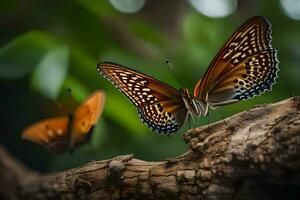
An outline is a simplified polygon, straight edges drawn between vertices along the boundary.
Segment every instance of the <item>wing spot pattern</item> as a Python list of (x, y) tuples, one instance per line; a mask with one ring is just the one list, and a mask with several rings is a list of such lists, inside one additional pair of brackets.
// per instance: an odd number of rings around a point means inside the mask
[[(264, 22), (251, 24), (243, 30), (235, 35), (231, 40), (221, 55), (221, 58), (224, 59), (223, 63), (228, 63), (232, 70), (224, 79), (229, 78), (231, 74), (235, 74), (236, 78), (230, 83), (224, 81), (223, 84), (233, 84), (234, 92), (232, 99), (245, 100), (253, 97), (271, 89), (272, 85), (274, 84), (279, 70), (278, 65), (277, 53), (275, 49), (273, 49), (271, 43), (272, 39), (271, 34), (271, 26)], [(222, 86), (221, 82), (219, 86)]]
[(169, 135), (175, 132), (180, 128), (182, 124), (176, 121), (176, 113), (171, 113), (166, 111), (163, 106), (153, 94), (153, 91), (147, 87), (148, 81), (138, 75), (129, 72), (125, 72), (122, 70), (108, 70), (109, 76), (104, 73), (99, 69), (97, 70), (116, 87), (127, 96), (130, 100), (137, 108), (140, 118), (153, 132), (162, 133)]
[[(261, 27), (256, 24), (255, 24), (246, 29), (241, 35), (240, 33), (235, 36), (232, 40), (224, 54), (222, 58), (226, 60), (226, 59), (230, 59), (231, 64), (236, 64), (243, 60), (243, 58), (244, 58), (260, 50), (262, 50), (264, 45), (260, 45), (261, 41), (257, 41), (257, 38), (262, 34), (260, 28)], [(240, 52), (240, 53), (237, 57), (237, 53), (233, 56), (231, 55), (233, 52)]]
[(146, 106), (141, 109), (137, 109), (141, 120), (145, 123), (146, 123), (149, 128), (154, 132), (156, 132), (160, 134), (163, 133), (169, 135), (175, 132), (179, 129), (179, 125), (176, 121), (175, 117), (173, 117), (171, 113), (163, 111), (162, 106), (161, 104), (153, 104), (155, 105)]
[(252, 57), (249, 61), (244, 64), (245, 65), (246, 73), (242, 75), (243, 80), (240, 78), (233, 81), (236, 84), (235, 87), (237, 89), (235, 96), (232, 98), (240, 100), (245, 100), (253, 97), (267, 90), (271, 90), (272, 85), (274, 84), (277, 77), (278, 67), (277, 68), (278, 62), (275, 49), (269, 49), (270, 52), (257, 56)]
[(63, 133), (62, 129), (57, 129), (56, 132), (58, 135), (62, 135)]

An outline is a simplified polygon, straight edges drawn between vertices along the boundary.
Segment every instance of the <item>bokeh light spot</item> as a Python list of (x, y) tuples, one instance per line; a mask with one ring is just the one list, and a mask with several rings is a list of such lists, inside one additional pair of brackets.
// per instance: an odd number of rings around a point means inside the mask
[(300, 20), (300, 1), (298, 0), (280, 0), (281, 5), (286, 15), (291, 18), (296, 20)]
[(115, 9), (121, 12), (126, 13), (134, 13), (138, 11), (144, 6), (145, 2), (145, 0), (110, 0), (110, 2)]
[(195, 9), (204, 15), (209, 17), (218, 18), (227, 16), (231, 14), (236, 10), (237, 6), (237, 0), (189, 0), (189, 1)]

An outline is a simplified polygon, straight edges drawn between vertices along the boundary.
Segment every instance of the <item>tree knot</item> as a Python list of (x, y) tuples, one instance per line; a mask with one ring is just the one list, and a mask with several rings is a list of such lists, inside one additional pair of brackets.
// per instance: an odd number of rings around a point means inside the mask
[(178, 182), (181, 182), (186, 181), (190, 183), (194, 183), (195, 179), (195, 170), (179, 170), (176, 175), (177, 178), (176, 178)]
[(109, 169), (108, 180), (111, 184), (116, 185), (122, 185), (123, 180), (122, 182), (123, 177), (122, 176), (122, 172), (125, 167), (125, 165), (122, 161), (116, 160), (112, 160), (109, 164)]
[(78, 176), (74, 176), (72, 180), (73, 186), (72, 188), (74, 188), (73, 193), (75, 193), (76, 197), (81, 199), (86, 197), (87, 194), (90, 193), (92, 184), (88, 179), (88, 178), (82, 175), (76, 175)]

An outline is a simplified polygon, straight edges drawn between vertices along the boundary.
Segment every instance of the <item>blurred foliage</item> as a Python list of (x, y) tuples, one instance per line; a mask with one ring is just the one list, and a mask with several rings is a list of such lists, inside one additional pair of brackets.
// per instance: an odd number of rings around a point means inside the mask
[[(30, 166), (41, 171), (59, 170), (80, 165), (90, 160), (104, 159), (123, 154), (133, 153), (138, 158), (152, 161), (174, 156), (184, 152), (187, 148), (181, 138), (183, 133), (189, 128), (187, 122), (180, 131), (169, 138), (154, 134), (140, 121), (135, 108), (128, 99), (98, 74), (95, 68), (97, 63), (105, 60), (122, 64), (152, 76), (175, 87), (186, 86), (192, 92), (195, 84), (200, 78), (217, 52), (235, 29), (248, 18), (255, 15), (262, 15), (268, 18), (273, 26), (273, 45), (278, 51), (281, 71), (272, 91), (250, 100), (212, 110), (209, 116), (198, 119), (194, 126), (206, 124), (248, 109), (257, 104), (274, 102), (299, 93), (300, 69), (298, 65), (300, 59), (299, 40), (300, 22), (290, 19), (284, 15), (278, 2), (273, 2), (270, 10), (270, 1), (253, 1), (255, 5), (240, 5), (232, 15), (224, 18), (208, 18), (199, 13), (187, 2), (177, 27), (171, 27), (170, 30), (178, 30), (179, 34), (175, 35), (150, 20), (143, 8), (137, 13), (131, 14), (122, 13), (114, 8), (109, 1), (85, 0), (42, 1), (26, 0), (13, 1), (3, 0), (0, 3), (0, 57), (1, 119), (0, 139), (17, 157)], [(36, 145), (21, 140), (20, 135), (26, 126), (41, 119), (61, 115), (66, 115), (71, 101), (82, 102), (94, 89), (103, 89), (108, 95), (103, 115), (100, 119), (93, 134), (91, 143), (76, 149), (74, 153), (54, 154)], [(164, 62), (167, 57), (173, 63), (175, 76)], [(72, 99), (66, 97), (67, 87), (73, 90)], [(59, 110), (57, 103), (61, 104), (67, 109)], [(175, 12), (163, 13), (176, 15), (180, 13)], [(155, 6), (169, 7), (162, 3)], [(145, 9), (150, 2), (146, 0)]]
[(0, 77), (8, 79), (13, 79), (21, 77), (26, 75), (31, 72), (34, 67), (38, 64), (54, 46), (56, 41), (47, 34), (36, 31), (31, 32), (22, 34), (21, 36), (15, 38), (10, 42), (6, 45), (1, 48), (0, 56), (1, 68)]
[(63, 46), (55, 49), (51, 51), (39, 62), (34, 71), (32, 77), (32, 87), (42, 94), (43, 95), (52, 99), (55, 99), (58, 95), (59, 90), (60, 92), (60, 87), (64, 80), (67, 72), (68, 64), (69, 53), (68, 52), (68, 48)]

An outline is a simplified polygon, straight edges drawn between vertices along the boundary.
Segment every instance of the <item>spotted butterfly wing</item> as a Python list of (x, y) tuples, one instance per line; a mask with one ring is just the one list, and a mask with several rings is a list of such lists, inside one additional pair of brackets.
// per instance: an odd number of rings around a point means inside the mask
[(38, 144), (42, 145), (52, 151), (59, 153), (68, 150), (73, 149), (77, 145), (81, 144), (89, 139), (93, 127), (97, 121), (101, 114), (104, 106), (105, 94), (101, 91), (96, 91), (83, 103), (78, 107), (73, 117), (71, 114), (69, 117), (59, 117), (42, 120), (28, 127), (24, 130), (22, 134), (22, 138)]
[(197, 84), (194, 90), (194, 96), (198, 97), (201, 101), (207, 102), (210, 106), (220, 106), (251, 98), (256, 95), (258, 95), (266, 90), (270, 90), (277, 76), (278, 68), (278, 63), (276, 50), (271, 47), (271, 25), (265, 18), (256, 16), (250, 19), (241, 26), (229, 39), (215, 57), (202, 78)]
[(178, 130), (184, 122), (187, 114), (187, 110), (181, 97), (178, 90), (153, 78), (120, 65), (108, 62), (104, 62), (97, 65), (97, 69), (101, 74), (115, 85), (121, 92), (125, 94), (136, 107), (140, 116), (144, 123), (155, 132), (169, 134)]
[(56, 152), (60, 152), (64, 151), (68, 149), (69, 143), (69, 137), (68, 130), (69, 118), (67, 117), (56, 117), (58, 118), (53, 118), (42, 120), (28, 127), (24, 130), (22, 134), (22, 138), (35, 143), (42, 145), (52, 151)]
[(100, 116), (103, 111), (105, 100), (105, 93), (101, 91), (95, 91), (94, 93), (89, 96), (85, 102), (78, 107), (74, 115), (72, 130), (71, 140), (70, 143), (72, 149), (77, 143), (81, 143), (82, 142), (86, 139), (88, 139), (87, 135), (90, 135), (91, 130), (98, 120)]

